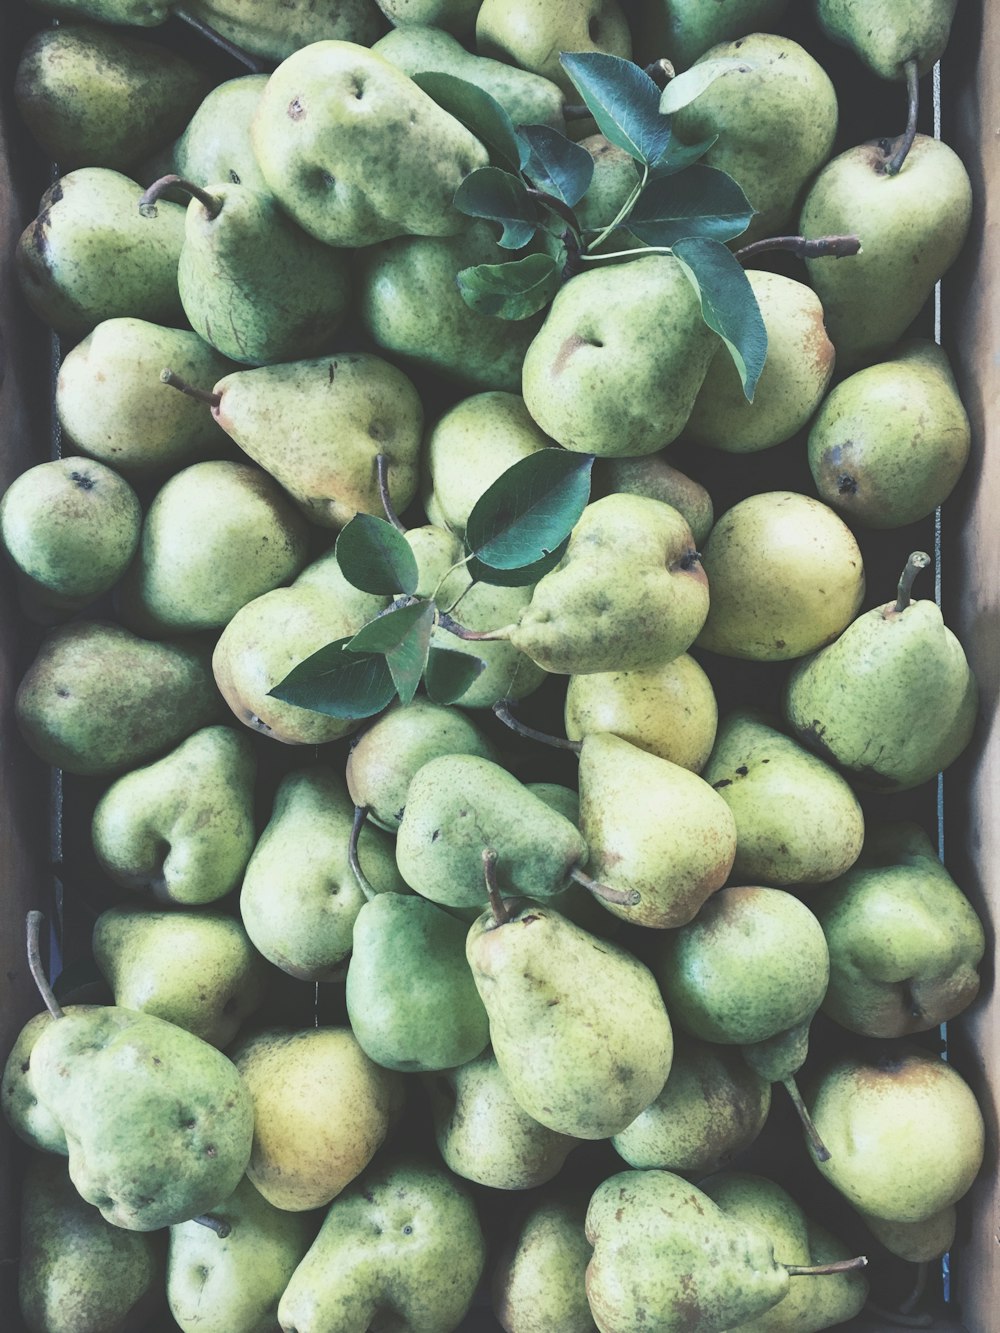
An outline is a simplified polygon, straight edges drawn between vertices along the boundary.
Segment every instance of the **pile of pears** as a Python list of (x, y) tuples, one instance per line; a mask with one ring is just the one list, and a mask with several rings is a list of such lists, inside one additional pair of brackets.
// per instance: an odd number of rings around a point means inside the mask
[[(282, 0), (36, 0), (14, 90), (24, 126), (58, 170), (13, 255), (26, 317), (56, 334), (58, 457), (23, 472), (0, 500), (0, 535), (34, 655), (13, 702), (26, 747), (64, 774), (63, 921), (28, 918), (26, 953), (41, 1005), (4, 1058), (2, 1112), (29, 1152), (21, 1197), (20, 1314), (30, 1333), (453, 1333), (814, 1333), (874, 1311), (917, 1322), (941, 1300), (934, 1274), (986, 1153), (984, 1119), (971, 1086), (942, 1054), (941, 1027), (977, 1001), (984, 920), (943, 864), (931, 835), (937, 775), (967, 752), (979, 722), (977, 681), (933, 594), (932, 527), (970, 457), (970, 424), (944, 350), (928, 335), (926, 302), (967, 238), (973, 197), (966, 169), (946, 143), (917, 131), (920, 91), (949, 38), (956, 0), (809, 0)], [(511, 236), (455, 206), (462, 181), (492, 163), (489, 117), (471, 128), (440, 103), (460, 79), (544, 136), (569, 136), (593, 158), (593, 180), (575, 214), (592, 237), (608, 231), (644, 179), (620, 141), (621, 107), (593, 119), (558, 59), (560, 51), (612, 56), (631, 79), (685, 80), (670, 132), (741, 186), (755, 212), (737, 251), (767, 332), (767, 358), (752, 400), (682, 261), (666, 247), (616, 246), (568, 268), (549, 308), (509, 321), (465, 302), (457, 275), (512, 258)], [(425, 642), (477, 659), (457, 698), (443, 702), (427, 682), (375, 711), (308, 708), (279, 697), (290, 671), (417, 596), (435, 608)], [(529, 584), (481, 579), (464, 542), (476, 504), (511, 468), (547, 449), (592, 457), (589, 499), (560, 553)], [(336, 538), (358, 514), (395, 526), (417, 562), (416, 594), (347, 576)], [(839, 257), (770, 237), (857, 238)], [(50, 937), (66, 965), (53, 988), (42, 965)]]

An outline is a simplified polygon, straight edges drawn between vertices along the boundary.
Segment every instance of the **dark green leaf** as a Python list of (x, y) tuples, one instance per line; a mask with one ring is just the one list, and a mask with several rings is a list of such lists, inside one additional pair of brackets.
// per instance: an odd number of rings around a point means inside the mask
[(453, 75), (439, 72), (425, 71), (416, 73), (412, 78), (436, 103), (466, 126), (483, 144), (494, 158), (513, 171), (518, 171), (521, 165), (521, 153), (514, 126), (506, 109), (482, 88)]
[(390, 610), (368, 623), (346, 646), (351, 653), (383, 653), (401, 702), (407, 705), (412, 699), (426, 665), (434, 616), (434, 607), (432, 602), (423, 600)]
[(512, 320), (528, 318), (544, 308), (554, 297), (560, 286), (561, 265), (550, 254), (532, 254), (505, 264), (473, 266), (460, 271), (457, 276), (459, 289), (466, 303), (481, 314)]
[(527, 150), (523, 170), (538, 189), (554, 196), (571, 208), (576, 205), (589, 188), (594, 170), (594, 160), (587, 150), (550, 126), (542, 125), (526, 125), (519, 128), (518, 135)]
[(416, 559), (404, 536), (388, 521), (358, 512), (343, 528), (336, 541), (336, 558), (344, 577), (354, 586), (368, 593), (390, 595), (415, 593), (419, 576)]
[(624, 225), (634, 235), (648, 245), (671, 247), (677, 240), (699, 236), (711, 237), (722, 242), (733, 239), (746, 229), (754, 212), (740, 186), (727, 173), (703, 164), (695, 164), (681, 174), (658, 178), (648, 183)]
[(669, 119), (660, 112), (660, 91), (648, 74), (633, 63), (620, 57), (600, 52), (561, 53), (560, 61), (606, 138), (642, 163), (652, 165), (667, 151), (671, 135)]
[(514, 569), (497, 569), (485, 564), (474, 557), (468, 562), (467, 569), (473, 580), (496, 586), (530, 586), (556, 566), (562, 559), (569, 541), (568, 536), (549, 554), (530, 564)]
[(697, 63), (670, 81), (662, 94), (658, 94), (659, 109), (666, 116), (672, 115), (692, 102), (721, 76), (735, 69), (748, 73), (750, 68), (744, 61), (734, 56)]
[(689, 167), (699, 160), (718, 140), (719, 135), (713, 135), (695, 144), (688, 145), (673, 137), (666, 155), (657, 162), (650, 172), (649, 180), (652, 181), (661, 177), (675, 174)]
[(364, 654), (344, 651), (351, 638), (343, 638), (323, 647), (295, 667), (268, 694), (285, 702), (338, 718), (358, 719), (374, 715), (387, 706), (397, 692), (385, 657), (380, 654)]
[(746, 397), (751, 402), (767, 353), (767, 334), (753, 290), (742, 267), (729, 250), (718, 241), (706, 238), (692, 238), (679, 241), (673, 248), (674, 255), (680, 261), (700, 297), (704, 321), (725, 340), (740, 375)]
[(455, 194), (455, 206), (466, 215), (501, 222), (504, 230), (498, 244), (509, 249), (518, 249), (528, 244), (534, 234), (540, 220), (539, 210), (526, 185), (517, 176), (494, 167), (483, 167), (469, 174), (462, 182)]
[(534, 564), (551, 554), (568, 536), (578, 520), (589, 498), (592, 457), (558, 448), (546, 448), (518, 461), (497, 479), (477, 501), (468, 519), (466, 530), (466, 547), (481, 563), (497, 570), (511, 570)]
[(486, 667), (484, 660), (467, 652), (431, 647), (424, 675), (424, 683), (428, 695), (433, 702), (440, 704), (450, 704), (460, 699)]

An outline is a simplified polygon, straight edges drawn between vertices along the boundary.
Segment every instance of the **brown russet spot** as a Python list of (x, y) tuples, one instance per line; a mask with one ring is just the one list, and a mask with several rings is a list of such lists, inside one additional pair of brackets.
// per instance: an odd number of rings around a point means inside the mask
[(297, 96), (290, 101), (287, 110), (288, 117), (294, 121), (298, 121), (302, 119), (306, 116), (306, 110), (302, 102), (300, 97)]
[(575, 333), (565, 339), (556, 357), (553, 362), (551, 374), (553, 378), (561, 374), (565, 369), (570, 359), (576, 351), (583, 347), (591, 346), (600, 347), (604, 345), (600, 342)]

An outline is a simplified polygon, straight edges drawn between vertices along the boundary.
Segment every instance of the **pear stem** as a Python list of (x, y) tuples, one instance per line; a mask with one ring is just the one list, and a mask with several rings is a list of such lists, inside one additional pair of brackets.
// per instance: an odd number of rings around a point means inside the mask
[(209, 218), (213, 219), (219, 215), (223, 207), (222, 200), (195, 183), (175, 174), (167, 174), (153, 182), (145, 191), (139, 201), (139, 213), (146, 218), (156, 217), (156, 205), (164, 193), (173, 188), (179, 189), (197, 199), (203, 206)]
[(607, 903), (629, 907), (636, 906), (641, 900), (641, 896), (637, 890), (618, 890), (594, 880), (583, 872), (579, 867), (575, 867), (570, 873), (571, 879), (599, 899)]
[(933, 1317), (930, 1313), (912, 1314), (905, 1314), (885, 1308), (868, 1301), (863, 1310), (873, 1315), (879, 1320), (891, 1325), (909, 1328), (929, 1328), (933, 1322)]
[(498, 853), (493, 848), (484, 848), (482, 854), (484, 874), (490, 906), (496, 926), (501, 926), (509, 922), (511, 918), (510, 914), (500, 892), (496, 872)]
[(536, 199), (545, 207), (562, 219), (579, 242), (580, 238), (580, 230), (576, 216), (570, 208), (562, 201), (550, 194), (528, 186), (527, 192), (529, 196)]
[(569, 750), (578, 755), (582, 748), (582, 743), (540, 731), (520, 721), (511, 711), (509, 699), (502, 699), (492, 705), (493, 714), (510, 729), (522, 737), (540, 742), (554, 748)]
[(445, 612), (439, 612), (437, 624), (443, 629), (466, 641), (498, 641), (508, 639), (515, 626), (511, 625), (492, 631), (474, 631), (462, 625)]
[(917, 58), (911, 58), (904, 63), (907, 88), (908, 106), (908, 115), (906, 129), (895, 143), (893, 153), (885, 168), (885, 173), (890, 176), (895, 176), (900, 172), (916, 137), (919, 106), (919, 72)]
[(781, 1081), (791, 1099), (805, 1132), (813, 1153), (817, 1160), (821, 1162), (829, 1161), (831, 1155), (819, 1134), (806, 1107), (793, 1075), (779, 1081)]
[(206, 39), (231, 56), (254, 73), (268, 72), (268, 65), (225, 37), (217, 31), (193, 15), (182, 9), (173, 9), (174, 16), (186, 23)]
[(351, 869), (367, 901), (373, 901), (377, 893), (361, 867), (358, 851), (358, 847), (361, 829), (365, 822), (369, 809), (367, 805), (355, 805), (354, 814), (348, 849), (348, 860)]
[(222, 400), (222, 395), (218, 393), (193, 386), (167, 367), (160, 374), (160, 379), (162, 383), (174, 388), (194, 399), (207, 404), (214, 409), (220, 407)]
[(913, 584), (918, 573), (930, 565), (931, 559), (927, 553), (919, 551), (911, 553), (898, 583), (897, 600), (893, 609), (897, 614), (902, 612), (910, 605), (912, 588)]
[(221, 1239), (225, 1239), (231, 1234), (232, 1228), (229, 1223), (211, 1214), (203, 1214), (190, 1220), (211, 1230)]
[(922, 1261), (917, 1264), (917, 1271), (912, 1289), (905, 1299), (901, 1303), (899, 1307), (899, 1313), (905, 1316), (911, 1315), (926, 1290), (929, 1266), (927, 1261)]
[(389, 522), (401, 533), (405, 534), (407, 529), (402, 523), (397, 514), (390, 496), (388, 477), (388, 470), (390, 462), (388, 455), (380, 452), (375, 458), (379, 492), (384, 511)]
[(46, 918), (40, 911), (33, 910), (28, 912), (26, 919), (27, 961), (32, 978), (47, 1009), (54, 1019), (64, 1018), (64, 1012), (57, 1000), (45, 974), (41, 959), (40, 938), (41, 927)]
[(855, 1271), (863, 1269), (869, 1264), (866, 1256), (857, 1256), (850, 1259), (838, 1261), (820, 1265), (800, 1266), (785, 1266), (788, 1276), (823, 1276)]
[(789, 252), (802, 260), (828, 257), (837, 259), (858, 254), (861, 249), (861, 239), (854, 235), (833, 235), (810, 239), (800, 235), (790, 235), (765, 238), (743, 247), (735, 252), (736, 259), (745, 266), (763, 253), (776, 250)]

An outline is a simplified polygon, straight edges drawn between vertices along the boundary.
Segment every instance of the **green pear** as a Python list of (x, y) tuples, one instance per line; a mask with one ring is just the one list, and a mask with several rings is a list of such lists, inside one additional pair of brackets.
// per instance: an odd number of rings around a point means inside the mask
[(217, 901), (238, 885), (254, 845), (253, 799), (256, 759), (248, 736), (229, 727), (211, 726), (195, 732), (163, 758), (118, 778), (100, 799), (93, 815), (92, 839), (100, 865), (115, 882), (162, 902), (195, 905)]
[(605, 732), (695, 773), (701, 772), (713, 748), (718, 717), (717, 704), (710, 680), (698, 663), (689, 654), (683, 654), (657, 669), (610, 672), (571, 676), (566, 693), (564, 719), (567, 738), (579, 742), (592, 733)]
[[(511, 640), (499, 638), (495, 641), (464, 640), (437, 624), (431, 635), (431, 646), (465, 653), (484, 662), (485, 667), (456, 702), (465, 708), (489, 708), (501, 700), (516, 701), (534, 692), (546, 678), (548, 671)], [(448, 595), (445, 605), (462, 626), (472, 631), (490, 631), (516, 622), (530, 605), (535, 585), (507, 587), (472, 581), (464, 568), (457, 571), (442, 591)]]
[(423, 698), (416, 698), (408, 705), (397, 705), (385, 712), (354, 741), (347, 761), (346, 774), (347, 786), (355, 805), (367, 807), (369, 818), (387, 831), (396, 832), (402, 819), (410, 784), (417, 771), (428, 761), (443, 755), (461, 753), (477, 755), (487, 761), (495, 758), (494, 748), (474, 723), (455, 707), (439, 705)]
[(369, 0), (282, 0), (280, 12), (276, 11), (270, 0), (185, 0), (186, 11), (244, 50), (279, 62), (302, 48), (325, 39), (343, 40), (369, 47), (385, 28), (377, 11)]
[(65, 1160), (40, 1153), (29, 1154), (22, 1189), (18, 1304), (25, 1328), (32, 1333), (87, 1333), (98, 1328), (113, 1333), (140, 1325), (152, 1312), (162, 1287), (164, 1267), (162, 1237), (112, 1226), (92, 1205), (81, 1199), (67, 1172)]
[(942, 141), (918, 133), (899, 173), (891, 176), (886, 169), (894, 150), (894, 140), (874, 140), (850, 149), (833, 159), (816, 177), (803, 204), (798, 228), (806, 236), (855, 234), (862, 240), (861, 253), (841, 263), (823, 259), (806, 261), (810, 281), (822, 301), (828, 333), (836, 348), (838, 369), (845, 370), (884, 354), (905, 332), (926, 302), (937, 281), (955, 260), (965, 240), (971, 218), (972, 198), (969, 176), (959, 157)]
[[(278, 786), (270, 819), (251, 855), (240, 892), (240, 910), (246, 931), (259, 953), (292, 977), (318, 982), (335, 980), (342, 972), (342, 964), (351, 951), (354, 923), (366, 899), (348, 862), (354, 810), (342, 777), (329, 767), (318, 765), (286, 774)], [(359, 832), (358, 857), (362, 872), (380, 895), (406, 891), (397, 871), (391, 842), (381, 831), (366, 823)]]
[(533, 1205), (503, 1248), (492, 1275), (492, 1306), (505, 1333), (596, 1333), (586, 1294), (585, 1275), (591, 1252), (584, 1230), (585, 1208), (555, 1199), (542, 1199)]
[(221, 82), (206, 95), (173, 146), (171, 168), (175, 174), (204, 186), (220, 181), (241, 184), (250, 190), (263, 191), (267, 189), (250, 142), (250, 126), (263, 90), (270, 77), (266, 74), (249, 74)]
[[(611, 142), (602, 134), (588, 135), (578, 142), (593, 158), (593, 173), (587, 191), (574, 209), (582, 231), (590, 241), (596, 240), (598, 235), (617, 221), (625, 204), (640, 182), (639, 167), (635, 159), (621, 147)], [(596, 248), (597, 252), (641, 248), (641, 243), (628, 232), (619, 231)]]
[(505, 637), (546, 670), (570, 675), (637, 669), (655, 669), (685, 652), (701, 629), (709, 612), (709, 589), (689, 527), (676, 509), (643, 496), (614, 494), (588, 504), (574, 529), (562, 561), (536, 584), (530, 602)]
[(519, 392), (524, 355), (541, 322), (541, 314), (513, 322), (478, 312), (464, 301), (456, 277), (467, 266), (505, 263), (510, 255), (499, 246), (486, 222), (475, 222), (466, 230), (453, 237), (398, 237), (361, 250), (358, 309), (362, 325), (378, 347), (413, 367), (436, 372), (476, 390)]
[(178, 205), (165, 203), (152, 223), (141, 217), (138, 208), (142, 187), (120, 173), (101, 167), (82, 167), (60, 178), (42, 197), (38, 214), (21, 235), (15, 257), (15, 269), (23, 294), (34, 312), (61, 335), (74, 338), (84, 335), (102, 321), (117, 317), (129, 317), (167, 324), (179, 324), (183, 318), (177, 286), (177, 267), (183, 242), (184, 212)]
[(116, 1006), (149, 1013), (185, 1028), (213, 1046), (226, 1047), (242, 1023), (263, 1004), (268, 969), (238, 921), (221, 911), (152, 911), (134, 908), (112, 908), (101, 913), (94, 925), (92, 944), (95, 962), (114, 992)]
[(867, 1228), (879, 1243), (895, 1255), (910, 1263), (923, 1264), (942, 1257), (952, 1248), (956, 1233), (956, 1208), (952, 1205), (942, 1209), (920, 1222), (902, 1222), (862, 1215)]
[(708, 536), (714, 522), (714, 509), (712, 499), (705, 487), (671, 465), (663, 454), (654, 454), (636, 458), (605, 458), (596, 460), (592, 472), (592, 498), (597, 499), (614, 492), (642, 495), (669, 504), (680, 512), (690, 527), (696, 546), (700, 548)]
[(929, 1030), (958, 1015), (977, 997), (980, 981), (977, 969), (985, 950), (984, 930), (975, 910), (938, 859), (927, 836), (914, 825), (886, 825), (867, 839), (861, 861), (853, 869), (809, 898), (826, 936), (831, 958), (831, 983), (822, 1006), (825, 1013), (852, 1031), (873, 1037), (892, 1038)]
[(403, 512), (416, 493), (423, 410), (415, 385), (403, 372), (381, 358), (365, 353), (344, 353), (331, 358), (310, 359), (239, 371), (216, 382), (213, 392), (212, 416), (252, 460), (269, 472), (292, 497), (311, 522), (328, 527), (342, 527), (359, 511), (382, 517), (384, 509), (379, 489), (376, 459), (387, 457), (388, 492), (397, 512)]
[(365, 1168), (387, 1134), (394, 1076), (368, 1059), (348, 1028), (316, 1027), (304, 1029), (266, 1028), (240, 1039), (230, 1053), (251, 1094), (254, 1111), (253, 1145), (246, 1173), (254, 1186), (273, 1207), (293, 1212), (307, 1211), (327, 1204)]
[(892, 791), (917, 787), (954, 761), (971, 739), (978, 712), (978, 688), (960, 643), (944, 625), (940, 608), (931, 600), (912, 601), (909, 595), (914, 573), (930, 561), (923, 553), (915, 553), (908, 563), (897, 600), (874, 608), (855, 619), (834, 642), (796, 666), (787, 682), (784, 707), (787, 721), (798, 738), (869, 788)]
[(667, 56), (677, 71), (686, 69), (714, 46), (755, 33), (772, 32), (788, 6), (788, 0), (727, 0), (723, 5), (714, 0), (654, 0), (637, 15), (636, 44), (646, 62)]
[(700, 776), (612, 734), (593, 732), (584, 737), (580, 755), (580, 829), (589, 849), (588, 874), (624, 894), (638, 894), (638, 902), (602, 903), (614, 916), (656, 929), (679, 926), (693, 918), (707, 898), (723, 885), (729, 874), (737, 844), (736, 824), (724, 800)]
[(60, 367), (56, 384), (55, 407), (66, 438), (86, 453), (131, 476), (139, 477), (217, 455), (228, 446), (223, 434), (203, 405), (180, 393), (170, 391), (159, 379), (165, 366), (192, 382), (212, 382), (226, 374), (232, 365), (193, 332), (163, 327), (145, 320), (123, 317), (103, 321), (67, 354)]
[(434, 1119), (436, 1141), (445, 1164), (459, 1176), (493, 1189), (510, 1190), (530, 1189), (552, 1180), (559, 1172), (578, 1141), (541, 1125), (520, 1108), (492, 1052), (488, 1050), (460, 1066), (424, 1079)]
[(518, 1104), (529, 1116), (559, 1133), (582, 1139), (602, 1139), (620, 1132), (660, 1094), (669, 1072), (673, 1047), (671, 1025), (652, 974), (638, 959), (610, 942), (596, 938), (544, 904), (530, 900), (502, 921), (491, 910), (483, 913), (468, 931), (467, 956), (490, 1020), (490, 1035), (495, 1057)]
[(404, 234), (448, 236), (463, 230), (469, 220), (454, 207), (454, 193), (467, 174), (488, 164), (487, 150), (463, 125), (441, 108), (410, 79), (387, 60), (349, 41), (317, 41), (288, 57), (272, 75), (262, 97), (252, 127), (254, 150), (269, 188), (302, 229), (333, 246), (363, 246)]
[(861, 553), (853, 534), (832, 509), (807, 496), (785, 490), (752, 495), (734, 505), (716, 523), (703, 549), (703, 564), (711, 589), (711, 604), (696, 645), (727, 656), (763, 661), (784, 661), (804, 656), (836, 638), (859, 612), (866, 587)]
[(736, 822), (736, 851), (732, 874), (740, 882), (785, 886), (810, 885), (829, 881), (849, 870), (861, 853), (864, 831), (862, 808), (849, 785), (839, 773), (779, 730), (767, 714), (745, 709), (732, 712), (723, 719), (715, 746), (702, 775), (728, 806)]
[[(57, 1115), (38, 1099), (32, 1084), (31, 1062), (34, 1046), (52, 1021), (48, 1011), (32, 1016), (20, 1031), (7, 1058), (0, 1086), (0, 1102), (4, 1116), (17, 1136), (26, 1143), (45, 1152), (67, 1156), (66, 1134)], [(67, 1005), (62, 1012), (69, 1014), (99, 1011), (100, 1005)]]
[[(522, 388), (525, 405), (541, 429), (566, 448), (600, 456), (626, 456), (653, 453), (675, 440), (686, 423), (719, 341), (702, 319), (700, 301), (679, 260), (668, 254), (644, 255), (624, 266), (598, 267), (573, 276), (557, 293), (540, 331), (529, 345), (523, 365)], [(664, 309), (672, 312), (669, 321), (663, 318)]]
[(767, 331), (767, 357), (751, 404), (745, 397), (740, 376), (725, 345), (718, 347), (685, 427), (685, 438), (732, 453), (758, 452), (788, 440), (809, 422), (825, 394), (834, 370), (834, 349), (825, 331), (822, 306), (814, 292), (804, 284), (778, 274), (750, 270), (747, 275)]
[(627, 19), (617, 0), (568, 0), (556, 5), (540, 0), (483, 0), (476, 18), (476, 46), (479, 53), (516, 65), (552, 81), (573, 98), (577, 92), (559, 62), (559, 53), (598, 51), (629, 59), (631, 55), (631, 38)]
[(958, 0), (917, 0), (904, 6), (882, 5), (874, 9), (858, 0), (816, 0), (815, 11), (821, 29), (828, 38), (850, 48), (875, 73), (884, 79), (901, 80), (905, 77), (905, 62), (916, 59), (920, 75), (926, 74), (940, 57), (947, 44)]
[[(733, 61), (699, 95), (672, 116), (672, 128), (685, 143), (697, 143), (718, 136), (703, 158), (705, 163), (729, 173), (741, 186), (756, 214), (741, 239), (741, 244), (780, 233), (795, 216), (802, 191), (829, 158), (833, 148), (838, 118), (837, 96), (829, 77), (815, 59), (794, 40), (766, 32), (758, 32), (712, 46), (694, 62), (694, 67), (716, 61)], [(837, 228), (805, 232), (808, 236), (828, 235)]]
[(200, 727), (213, 723), (219, 714), (218, 698), (203, 650), (181, 643), (149, 642), (112, 623), (80, 620), (54, 630), (44, 639), (15, 696), (15, 715), (26, 742), (44, 761), (73, 773), (106, 775), (122, 772), (163, 752)]
[(771, 1084), (747, 1063), (740, 1053), (730, 1047), (701, 1041), (681, 1031), (675, 1033), (675, 1047), (670, 1072), (662, 1092), (634, 1121), (611, 1140), (616, 1151), (630, 1166), (699, 1174), (719, 1169), (752, 1144), (763, 1129), (771, 1105)]
[(27, 469), (8, 487), (0, 504), (0, 538), (19, 575), (19, 592), (24, 610), (31, 618), (45, 622), (61, 619), (84, 607), (114, 586), (124, 573), (138, 545), (142, 521), (141, 505), (132, 487), (113, 470), (96, 461), (67, 456)]
[(471, 32), (481, 0), (375, 0), (380, 10), (397, 27), (412, 25), (426, 25), (462, 35)]
[(383, 1316), (402, 1333), (444, 1333), (459, 1327), (471, 1303), (484, 1266), (485, 1244), (473, 1201), (463, 1184), (441, 1168), (413, 1160), (389, 1158), (374, 1166), (331, 1205), (315, 1242), (292, 1277), (278, 1307), (280, 1327), (314, 1333), (324, 1330), (363, 1330), (383, 1322)]
[(808, 450), (810, 468), (820, 497), (853, 523), (876, 529), (893, 528), (923, 519), (948, 498), (964, 469), (970, 451), (971, 428), (944, 350), (928, 340), (913, 340), (902, 345), (891, 359), (857, 372), (840, 383), (824, 401), (809, 431)]
[(183, 1333), (273, 1333), (278, 1302), (290, 1278), (315, 1237), (316, 1223), (311, 1215), (275, 1209), (244, 1176), (230, 1198), (213, 1206), (211, 1215), (228, 1233), (224, 1234), (191, 1220), (171, 1227), (166, 1283), (170, 1312)]
[(87, 24), (66, 23), (35, 33), (22, 51), (13, 88), (19, 114), (47, 156), (59, 162), (62, 170), (96, 166), (125, 172), (149, 153), (180, 132), (208, 88), (203, 72), (181, 54), (130, 36)]
[(172, 0), (32, 0), (33, 7), (45, 12), (78, 14), (85, 18), (91, 18), (105, 23), (150, 27), (162, 25), (167, 19), (173, 7)]
[(434, 599), (443, 608), (450, 607), (471, 584), (465, 568), (465, 548), (462, 540), (446, 527), (430, 523), (414, 528), (408, 528), (404, 536), (416, 559), (418, 571), (416, 597)]

